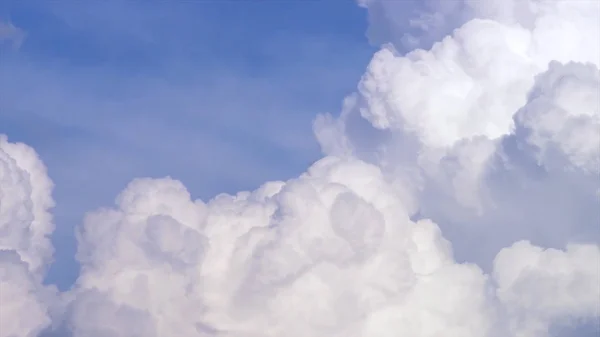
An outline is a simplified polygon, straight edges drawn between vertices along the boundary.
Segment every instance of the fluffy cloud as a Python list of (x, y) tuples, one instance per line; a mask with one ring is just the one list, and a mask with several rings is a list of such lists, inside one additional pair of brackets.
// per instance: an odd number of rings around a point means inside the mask
[[(600, 32), (597, 2), (527, 1), (470, 2), (430, 2), (416, 20), (428, 39), (436, 37), (452, 23), (461, 26), (430, 48), (401, 53), (391, 44), (376, 53), (355, 94), (346, 99), (340, 116), (321, 115), (315, 122), (315, 133), (326, 155), (299, 177), (285, 182), (268, 182), (255, 191), (218, 196), (208, 202), (193, 200), (184, 185), (170, 178), (133, 180), (118, 196), (113, 207), (91, 211), (77, 230), (81, 273), (73, 289), (56, 297), (53, 289), (40, 284), (52, 252), (47, 236), (51, 233), (51, 183), (33, 149), (0, 138), (0, 242), (1, 286), (0, 337), (37, 336), (43, 331), (71, 337), (196, 336), (263, 337), (279, 336), (400, 337), (547, 337), (553, 330), (600, 318), (600, 238), (597, 231), (600, 182), (600, 52), (593, 42)], [(404, 19), (397, 9), (386, 12), (382, 25), (397, 33)], [(376, 22), (374, 10), (398, 3), (373, 0), (363, 2)]]
[(518, 242), (510, 247), (502, 250), (497, 256), (494, 262), (494, 272), (498, 287), (497, 293), (499, 298), (511, 315), (511, 325), (518, 331), (517, 335), (528, 336), (537, 336), (542, 335), (546, 332), (550, 322), (572, 323), (573, 317), (581, 320), (597, 318), (600, 314), (600, 287), (598, 286), (600, 278), (600, 252), (598, 246), (574, 244), (567, 247), (566, 251), (562, 251), (551, 249), (544, 250), (538, 247), (533, 246), (528, 242)]
[(51, 196), (52, 184), (47, 176), (45, 167), (38, 158), (34, 150), (23, 144), (9, 143), (5, 136), (0, 135), (0, 305), (0, 337), (20, 336), (34, 337), (50, 324), (50, 317), (48, 303), (53, 295), (53, 290), (41, 285), (44, 272), (52, 258), (52, 247), (48, 236), (53, 230), (52, 218), (48, 210), (54, 205)]
[(531, 146), (538, 163), (549, 169), (558, 169), (581, 170), (586, 173), (600, 173), (600, 100), (600, 72), (597, 67), (591, 64), (584, 65), (571, 63), (566, 65), (562, 65), (556, 62), (551, 62), (549, 71), (540, 75), (530, 92), (527, 105), (515, 114), (517, 132), (516, 136), (524, 140), (527, 145)]
[(33, 149), (21, 143), (10, 143), (5, 135), (0, 137), (0, 193), (2, 197), (0, 207), (0, 248), (4, 250), (15, 250), (23, 261), (28, 264), (28, 269), (37, 273), (42, 272), (52, 257), (53, 250), (49, 237), (54, 228), (50, 211), (54, 204), (51, 194), (53, 185), (47, 175), (45, 167)]
[[(83, 270), (77, 286), (72, 321), (77, 336), (93, 336), (92, 331), (111, 331), (110, 336), (131, 336), (133, 326), (147, 327), (154, 323), (156, 336), (209, 336), (217, 332), (231, 336), (370, 336), (401, 333), (419, 336), (433, 336), (443, 332), (458, 336), (481, 336), (483, 332), (490, 331), (496, 317), (490, 312), (486, 293), (487, 279), (476, 266), (454, 264), (449, 243), (442, 238), (439, 228), (430, 221), (411, 222), (395, 192), (386, 184), (378, 168), (362, 162), (331, 157), (317, 162), (303, 177), (284, 183), (268, 183), (255, 192), (219, 197), (207, 204), (192, 200), (181, 184), (171, 179), (134, 181), (118, 198), (116, 209), (98, 211), (88, 217), (79, 236), (82, 249), (79, 255)], [(131, 324), (105, 324), (105, 316), (116, 316), (116, 310), (124, 313), (118, 319)]]
[[(596, 41), (599, 33), (597, 17), (600, 5), (596, 0), (567, 1), (541, 0), (487, 0), (483, 1), (463, 0), (452, 1), (436, 0), (409, 0), (400, 2), (380, 0), (357, 0), (359, 5), (368, 9), (369, 23), (368, 36), (373, 44), (391, 43), (399, 49), (429, 48), (434, 43), (443, 39), (448, 32), (474, 19), (492, 20), (507, 26), (521, 27), (529, 30), (540, 39), (540, 44), (534, 47), (562, 52), (567, 56), (570, 48), (577, 46), (587, 48), (590, 53), (597, 52), (600, 47), (595, 43), (585, 45), (585, 41)], [(579, 35), (580, 31), (585, 31), (585, 35)]]
[[(447, 147), (462, 139), (480, 135), (495, 138), (509, 133), (513, 125), (512, 118), (517, 109), (524, 105), (536, 75), (547, 70), (550, 61), (592, 63), (597, 65), (600, 61), (600, 46), (592, 41), (600, 40), (599, 2), (593, 1), (561, 2), (551, 1), (534, 1), (537, 7), (529, 25), (478, 18), (469, 21), (428, 50), (416, 49), (404, 55), (399, 53), (393, 46), (386, 46), (374, 56), (359, 85), (359, 95), (350, 112), (342, 115), (344, 119), (350, 113), (358, 113), (378, 129), (392, 130), (414, 135), (427, 147)], [(468, 4), (481, 6), (495, 1), (479, 1)]]
[[(331, 155), (350, 155), (380, 166), (388, 179), (402, 184), (412, 197), (406, 199), (419, 210), (414, 216), (431, 218), (442, 225), (445, 235), (454, 243), (459, 260), (479, 258), (477, 262), (489, 265), (497, 251), (517, 240), (530, 238), (541, 244), (562, 247), (571, 239), (598, 242), (598, 201), (599, 133), (598, 66), (600, 62), (600, 26), (598, 1), (563, 2), (547, 1), (515, 2), (503, 11), (500, 5), (512, 2), (478, 1), (461, 4), (471, 6), (471, 19), (428, 49), (417, 49), (403, 55), (392, 45), (386, 46), (374, 56), (358, 87), (359, 92), (348, 98), (339, 117), (324, 115), (315, 120), (315, 132), (324, 152)], [(369, 9), (394, 4), (372, 0), (364, 3)], [(390, 17), (377, 24), (385, 24), (394, 19), (392, 12), (387, 12)], [(435, 12), (444, 16), (449, 7)]]
[[(207, 204), (192, 199), (181, 183), (170, 179), (134, 181), (118, 196), (116, 208), (96, 211), (88, 216), (79, 234), (82, 273), (74, 291), (67, 319), (74, 336), (282, 336), (441, 336), (545, 336), (555, 319), (567, 317), (585, 318), (597, 316), (596, 286), (600, 280), (597, 266), (600, 261), (600, 252), (595, 245), (570, 246), (566, 251), (546, 251), (526, 243), (518, 243), (501, 251), (496, 259), (492, 279), (474, 264), (455, 262), (450, 242), (444, 239), (438, 226), (429, 220), (411, 221), (401, 199), (376, 166), (355, 160), (328, 157), (316, 163), (302, 177), (286, 182), (272, 182), (251, 193), (245, 192), (235, 196), (221, 195)], [(547, 295), (560, 292), (561, 297), (548, 300)]]
[(42, 286), (40, 278), (30, 272), (29, 267), (14, 250), (1, 249), (0, 254), (0, 302), (1, 306), (0, 315), (0, 336), (5, 337), (23, 336), (28, 337), (36, 337), (45, 329), (51, 325), (52, 311), (51, 307), (57, 300), (55, 289)]

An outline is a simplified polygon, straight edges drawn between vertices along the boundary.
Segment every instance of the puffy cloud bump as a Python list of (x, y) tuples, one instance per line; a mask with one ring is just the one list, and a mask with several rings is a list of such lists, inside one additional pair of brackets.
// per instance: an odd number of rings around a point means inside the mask
[[(400, 183), (408, 192), (407, 202), (416, 208), (414, 216), (431, 218), (442, 226), (445, 234), (454, 243), (459, 260), (474, 259), (488, 266), (498, 250), (518, 240), (531, 238), (541, 244), (563, 247), (568, 239), (600, 241), (598, 204), (600, 155), (599, 89), (600, 39), (600, 4), (596, 1), (485, 1), (427, 2), (428, 9), (420, 14), (465, 23), (427, 49), (416, 49), (404, 54), (400, 53), (398, 43), (384, 46), (373, 58), (358, 86), (358, 92), (346, 99), (340, 116), (320, 115), (314, 123), (315, 132), (325, 154), (355, 157), (381, 167), (388, 180)], [(376, 26), (401, 24), (404, 14), (388, 10), (385, 16), (370, 23)], [(382, 7), (398, 5), (394, 2), (370, 0), (360, 2), (376, 15)], [(459, 20), (452, 20), (453, 14), (466, 17)]]
[[(135, 336), (322, 337), (549, 337), (600, 317), (600, 238), (597, 231), (600, 182), (600, 49), (599, 4), (594, 1), (498, 1), (430, 2), (411, 22), (392, 2), (365, 0), (359, 3), (370, 11), (371, 37), (391, 42), (375, 54), (355, 93), (346, 99), (340, 116), (322, 115), (315, 122), (315, 133), (326, 155), (303, 174), (286, 182), (268, 182), (255, 191), (218, 196), (208, 202), (193, 200), (184, 185), (172, 179), (135, 179), (119, 194), (114, 206), (89, 212), (77, 232), (81, 272), (73, 289), (58, 296), (40, 283), (52, 252), (47, 236), (52, 232), (50, 182), (33, 149), (0, 138), (0, 300), (0, 336), (131, 337)], [(402, 54), (401, 42), (423, 47)], [(403, 37), (405, 24), (419, 28)], [(442, 38), (454, 24), (460, 27)], [(426, 47), (429, 38), (440, 40)]]
[(48, 306), (53, 291), (42, 286), (43, 275), (52, 256), (52, 247), (48, 236), (53, 230), (52, 218), (48, 210), (54, 205), (51, 196), (52, 183), (47, 176), (46, 169), (37, 156), (34, 150), (24, 144), (8, 142), (7, 136), (0, 135), (0, 337), (11, 337), (15, 336), (34, 337), (50, 324), (50, 316)]

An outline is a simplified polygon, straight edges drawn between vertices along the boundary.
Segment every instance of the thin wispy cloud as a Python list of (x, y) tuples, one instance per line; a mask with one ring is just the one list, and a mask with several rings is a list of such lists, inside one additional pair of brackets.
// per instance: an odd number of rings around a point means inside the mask
[(26, 37), (26, 32), (19, 28), (15, 26), (10, 22), (0, 21), (0, 45), (5, 44), (9, 45), (12, 49), (16, 50), (19, 49)]

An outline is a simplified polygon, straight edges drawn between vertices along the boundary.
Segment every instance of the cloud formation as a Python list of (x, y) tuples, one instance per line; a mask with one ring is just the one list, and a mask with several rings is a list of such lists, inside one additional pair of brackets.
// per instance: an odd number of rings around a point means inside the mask
[[(218, 196), (208, 202), (192, 199), (184, 184), (172, 179), (135, 179), (119, 194), (113, 207), (91, 211), (77, 230), (81, 273), (72, 290), (59, 294), (40, 283), (53, 251), (47, 239), (53, 228), (50, 211), (52, 183), (32, 148), (0, 138), (0, 226), (2, 301), (0, 337), (31, 336), (59, 331), (69, 337), (196, 336), (263, 337), (279, 336), (350, 337), (412, 336), (419, 337), (547, 337), (555, 330), (600, 318), (600, 252), (598, 231), (600, 192), (600, 48), (594, 45), (600, 32), (597, 2), (532, 1), (525, 2), (464, 2), (472, 9), (466, 17), (452, 21), (461, 26), (432, 47), (402, 54), (392, 45), (385, 46), (373, 58), (354, 95), (346, 98), (341, 116), (320, 115), (313, 127), (326, 155), (295, 180), (268, 182), (255, 191)], [(437, 7), (432, 1), (430, 17), (451, 17), (458, 9)], [(423, 26), (434, 38), (443, 25)], [(370, 9), (387, 3), (373, 0), (361, 3)], [(401, 19), (389, 11), (387, 20), (400, 23)]]
[[(476, 16), (428, 49), (417, 49), (405, 54), (399, 53), (393, 45), (387, 45), (375, 55), (360, 83), (358, 93), (346, 99), (342, 113), (337, 119), (328, 115), (318, 116), (314, 127), (325, 154), (353, 156), (379, 166), (391, 180), (401, 183), (409, 190), (419, 216), (429, 217), (444, 225), (444, 232), (454, 244), (461, 259), (466, 255), (462, 247), (481, 245), (485, 252), (483, 260), (490, 261), (499, 249), (519, 239), (531, 238), (544, 244), (562, 247), (571, 239), (593, 238), (596, 243), (600, 238), (597, 226), (600, 221), (597, 194), (600, 184), (598, 177), (599, 136), (598, 65), (600, 58), (600, 35), (599, 4), (594, 1), (563, 2), (549, 1), (531, 1), (527, 11), (516, 11), (510, 20), (493, 10), (498, 2), (480, 2), (468, 3), (487, 12), (487, 20)], [(374, 0), (368, 6), (387, 6)]]
[(34, 150), (23, 144), (9, 143), (6, 136), (0, 135), (0, 302), (2, 306), (0, 313), (0, 336), (5, 337), (17, 336), (34, 337), (50, 324), (49, 307), (52, 301), (53, 289), (42, 286), (43, 275), (52, 259), (52, 248), (49, 236), (54, 228), (49, 210), (54, 204), (51, 196), (52, 184), (46, 173), (45, 167), (36, 154)]

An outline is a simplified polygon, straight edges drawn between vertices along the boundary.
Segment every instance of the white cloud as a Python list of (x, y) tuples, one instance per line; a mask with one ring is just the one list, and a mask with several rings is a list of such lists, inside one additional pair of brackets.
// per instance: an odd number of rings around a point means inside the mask
[(0, 249), (7, 250), (15, 250), (27, 265), (29, 270), (38, 274), (43, 273), (47, 263), (51, 260), (53, 250), (49, 237), (54, 228), (50, 211), (54, 204), (51, 194), (53, 185), (46, 172), (46, 168), (33, 149), (21, 143), (10, 143), (5, 135), (0, 135), (0, 195), (2, 195), (2, 202), (0, 206)]
[[(51, 183), (32, 149), (0, 138), (0, 238), (3, 250), (2, 300), (10, 310), (2, 310), (0, 320), (11, 320), (10, 330), (0, 330), (0, 336), (33, 336), (52, 322), (73, 337), (127, 336), (336, 337), (414, 336), (419, 337), (547, 337), (554, 328), (600, 317), (600, 237), (586, 236), (597, 224), (600, 152), (599, 48), (592, 47), (599, 30), (595, 3), (531, 1), (526, 12), (512, 2), (466, 2), (475, 17), (429, 50), (416, 50), (404, 56), (388, 46), (375, 55), (356, 93), (347, 99), (340, 117), (320, 116), (314, 127), (327, 155), (299, 177), (285, 182), (268, 182), (255, 191), (217, 197), (208, 202), (193, 200), (183, 184), (173, 179), (136, 179), (117, 197), (115, 206), (90, 212), (77, 232), (82, 271), (73, 289), (54, 299), (52, 288), (41, 287), (41, 277), (52, 253), (46, 236), (51, 232)], [(550, 37), (566, 43), (552, 45)], [(32, 313), (25, 321), (22, 312)]]
[(0, 312), (0, 336), (5, 337), (21, 336), (28, 337), (36, 337), (43, 330), (51, 324), (50, 312), (48, 306), (53, 299), (54, 294), (51, 289), (44, 288), (40, 283), (40, 279), (35, 277), (28, 269), (28, 265), (22, 261), (14, 250), (4, 250), (3, 248), (0, 252), (0, 302), (2, 305)]
[[(600, 238), (595, 228), (600, 219), (596, 194), (600, 186), (597, 176), (599, 147), (597, 66), (600, 62), (600, 24), (598, 3), (591, 1), (563, 2), (548, 1), (532, 2), (530, 14), (499, 18), (495, 8), (500, 2), (467, 2), (476, 8), (475, 18), (467, 22), (427, 50), (418, 49), (403, 55), (388, 45), (375, 55), (359, 85), (359, 93), (348, 99), (339, 118), (320, 116), (315, 123), (315, 132), (326, 154), (351, 155), (381, 166), (388, 179), (404, 182), (404, 190), (413, 191), (420, 216), (430, 217), (443, 226), (444, 233), (454, 242), (460, 261), (477, 255), (478, 262), (490, 261), (498, 249), (515, 241), (535, 236), (535, 242), (561, 247), (570, 239), (598, 242)], [(565, 65), (571, 62), (585, 63)]]
[(51, 298), (53, 290), (40, 286), (43, 274), (52, 258), (52, 247), (48, 236), (53, 229), (52, 219), (49, 210), (53, 205), (51, 194), (52, 184), (46, 174), (46, 169), (37, 156), (34, 150), (23, 144), (9, 143), (5, 136), (0, 135), (0, 299), (2, 305), (0, 311), (0, 337), (20, 336), (34, 337), (50, 323), (48, 302)]
[[(481, 135), (494, 138), (510, 133), (513, 113), (526, 102), (527, 95), (536, 75), (546, 70), (550, 61), (569, 62), (590, 62), (597, 65), (600, 61), (600, 45), (596, 41), (600, 41), (600, 22), (597, 14), (600, 9), (595, 1), (560, 2), (552, 1), (538, 8), (533, 26), (529, 27), (486, 19), (473, 19), (436, 44), (429, 50), (416, 49), (403, 56), (391, 46), (385, 47), (375, 55), (359, 85), (360, 97), (353, 108), (377, 128), (397, 130), (415, 135), (428, 147), (450, 146), (460, 139)], [(479, 1), (473, 3), (482, 6), (491, 2)]]
[[(193, 200), (179, 182), (168, 179), (135, 181), (117, 198), (117, 208), (97, 211), (88, 217), (80, 234), (80, 259), (83, 269), (75, 290), (69, 322), (74, 326), (75, 336), (89, 336), (94, 331), (110, 331), (109, 336), (133, 335), (132, 325), (148, 329), (146, 335), (208, 336), (217, 331), (227, 336), (398, 336), (542, 336), (556, 318), (594, 316), (597, 302), (592, 289), (600, 280), (596, 268), (599, 255), (596, 245), (580, 245), (545, 253), (535, 268), (527, 268), (527, 261), (535, 267), (540, 248), (523, 243), (504, 249), (497, 258), (493, 275), (498, 284), (498, 298), (494, 293), (494, 284), (477, 265), (455, 263), (451, 246), (444, 238), (438, 226), (429, 220), (411, 221), (402, 206), (401, 197), (389, 186), (378, 168), (359, 161), (327, 157), (314, 165), (300, 178), (284, 183), (271, 181), (255, 192), (244, 192), (234, 196), (223, 195), (206, 204)], [(564, 295), (551, 301), (543, 297), (559, 291)], [(114, 323), (105, 323), (106, 316), (120, 318)], [(558, 272), (547, 273), (553, 265), (562, 266)], [(529, 302), (519, 303), (524, 294), (533, 298)], [(570, 284), (581, 284), (572, 294)], [(548, 286), (540, 289), (538, 279)], [(524, 325), (510, 324), (525, 319)]]
[(525, 139), (527, 144), (534, 148), (535, 155), (539, 163), (551, 169), (580, 169), (592, 173), (600, 174), (600, 72), (597, 67), (591, 64), (584, 65), (572, 63), (565, 65), (555, 62), (551, 62), (549, 71), (541, 75), (530, 92), (527, 105), (515, 115), (518, 130), (517, 135)]
[[(490, 327), (495, 317), (488, 313), (485, 293), (486, 279), (477, 267), (453, 263), (450, 244), (445, 241), (436, 225), (428, 221), (418, 223), (410, 222), (399, 198), (385, 182), (378, 168), (358, 161), (329, 157), (315, 164), (304, 176), (286, 183), (269, 183), (255, 192), (219, 197), (206, 205), (189, 199), (189, 195), (178, 182), (170, 180), (137, 180), (120, 195), (116, 210), (101, 210), (88, 217), (80, 235), (80, 258), (83, 270), (77, 286), (73, 313), (96, 310), (97, 302), (86, 300), (90, 291), (112, 305), (102, 307), (106, 312), (81, 319), (75, 317), (71, 320), (83, 337), (91, 329), (114, 328), (114, 324), (105, 324), (100, 318), (113, 314), (119, 304), (130, 312), (146, 312), (155, 324), (157, 336), (196, 336), (204, 331), (220, 331), (232, 336), (371, 336), (400, 331), (417, 336), (433, 336), (444, 331), (457, 336), (477, 336)], [(148, 316), (136, 316), (144, 327)], [(451, 297), (440, 296), (449, 289), (454, 293)]]
[(550, 249), (544, 250), (538, 247), (533, 246), (528, 242), (518, 242), (510, 247), (502, 250), (495, 259), (495, 278), (498, 284), (497, 292), (500, 299), (512, 316), (511, 323), (520, 336), (536, 336), (543, 335), (547, 330), (549, 323), (554, 322), (565, 324), (577, 323), (577, 318), (582, 320), (598, 318), (600, 314), (600, 290), (598, 286), (600, 278), (600, 251), (598, 246), (590, 245), (569, 245), (565, 251)]

